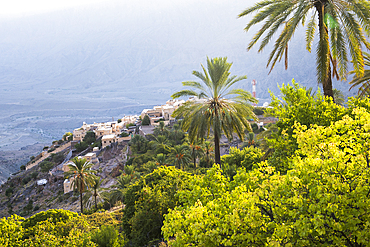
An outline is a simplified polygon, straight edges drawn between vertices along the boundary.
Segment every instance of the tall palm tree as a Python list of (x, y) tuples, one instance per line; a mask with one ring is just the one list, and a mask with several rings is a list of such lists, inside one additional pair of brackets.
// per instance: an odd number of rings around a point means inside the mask
[(72, 164), (68, 164), (69, 171), (66, 172), (66, 174), (67, 178), (71, 179), (72, 178), (73, 180), (71, 185), (80, 193), (80, 206), (81, 214), (83, 214), (83, 197), (82, 195), (85, 191), (88, 186), (92, 184), (94, 176), (96, 172), (95, 170), (91, 170), (91, 167), (94, 165), (83, 158), (76, 157), (72, 159)]
[(191, 159), (189, 147), (188, 145), (177, 145), (171, 149), (171, 152), (169, 156), (172, 160), (176, 168), (181, 169), (183, 169), (190, 163)]
[(207, 71), (202, 64), (203, 73), (194, 70), (192, 74), (199, 78), (202, 82), (188, 81), (183, 82), (183, 86), (187, 86), (199, 90), (199, 92), (189, 89), (180, 91), (172, 95), (172, 98), (178, 98), (184, 96), (196, 96), (199, 100), (188, 101), (177, 109), (172, 115), (177, 118), (183, 118), (182, 128), (189, 133), (189, 139), (192, 144), (195, 139), (201, 140), (210, 134), (211, 127), (214, 134), (215, 156), (215, 162), (220, 164), (220, 142), (221, 134), (224, 133), (228, 139), (232, 139), (232, 133), (236, 132), (241, 140), (243, 140), (245, 128), (251, 131), (251, 127), (247, 119), (256, 117), (249, 102), (255, 103), (258, 101), (248, 92), (241, 89), (229, 89), (237, 82), (247, 78), (244, 76), (230, 76), (230, 69), (233, 63), (228, 63), (226, 57), (211, 59), (207, 58)]
[(365, 32), (369, 33), (370, 27), (370, 5), (368, 0), (350, 0), (346, 1), (340, 0), (263, 0), (248, 8), (238, 16), (241, 17), (257, 12), (244, 29), (247, 31), (254, 25), (264, 22), (249, 44), (247, 49), (251, 49), (263, 35), (264, 36), (258, 51), (261, 52), (271, 40), (273, 35), (281, 30), (280, 34), (276, 41), (273, 49), (269, 56), (267, 66), (270, 66), (272, 70), (276, 63), (284, 56), (285, 60), (285, 68), (287, 68), (287, 61), (288, 43), (292, 38), (300, 23), (306, 26), (306, 49), (311, 52), (312, 45), (314, 38), (316, 29), (318, 29), (319, 38), (316, 51), (317, 56), (316, 61), (316, 71), (318, 80), (323, 86), (324, 95), (333, 97), (331, 74), (331, 70), (333, 70), (333, 76), (344, 80), (347, 74), (348, 60), (347, 50), (349, 50), (353, 65), (356, 75), (360, 77), (364, 74), (364, 62), (362, 50), (363, 46), (370, 50), (370, 45), (365, 36)]
[(96, 211), (97, 209), (97, 203), (103, 201), (103, 198), (100, 192), (101, 192), (102, 188), (100, 187), (102, 183), (103, 180), (100, 177), (96, 176), (92, 179), (92, 183), (90, 188), (85, 194), (83, 197), (86, 205), (89, 207), (92, 203), (90, 202), (93, 201), (94, 203)]
[[(370, 69), (366, 69), (363, 75), (364, 76), (359, 76), (355, 75), (350, 83), (352, 85), (350, 89), (351, 89), (356, 86), (360, 86), (359, 89), (358, 94), (362, 97), (366, 96), (370, 96)], [(370, 54), (365, 52), (364, 53), (365, 65), (368, 67), (370, 67)], [(348, 74), (355, 74), (355, 71), (352, 71)]]

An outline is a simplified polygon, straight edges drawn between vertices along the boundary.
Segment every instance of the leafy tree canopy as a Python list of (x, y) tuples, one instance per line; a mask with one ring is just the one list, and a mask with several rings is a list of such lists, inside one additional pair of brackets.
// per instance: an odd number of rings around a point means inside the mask
[[(369, 194), (370, 188), (368, 181), (370, 173), (369, 153), (370, 147), (370, 114), (365, 108), (356, 108), (339, 120), (332, 123), (327, 126), (312, 126), (308, 130), (307, 126), (296, 123), (294, 132), (296, 136), (298, 145), (297, 154), (292, 157), (292, 168), (284, 176), (266, 163), (262, 163), (259, 168), (248, 172), (240, 170), (231, 183), (224, 179), (220, 187), (227, 189), (219, 190), (218, 196), (203, 197), (193, 193), (192, 201), (185, 207), (179, 207), (169, 211), (162, 228), (166, 240), (170, 241), (170, 246), (334, 246), (367, 246), (370, 239), (369, 229), (370, 211), (368, 206), (370, 202)], [(202, 185), (194, 190), (202, 192), (202, 187), (211, 188), (206, 185)]]

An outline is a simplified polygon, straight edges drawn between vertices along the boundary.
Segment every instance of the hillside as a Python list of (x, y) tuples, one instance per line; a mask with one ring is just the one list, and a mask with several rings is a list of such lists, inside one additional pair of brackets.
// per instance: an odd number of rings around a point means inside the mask
[[(19, 172), (17, 175), (13, 176), (4, 184), (0, 185), (0, 218), (8, 216), (10, 211), (19, 215), (24, 216), (32, 215), (38, 212), (50, 209), (64, 209), (77, 212), (79, 209), (78, 193), (71, 193), (64, 194), (63, 185), (64, 180), (63, 173), (59, 173), (50, 175), (49, 170), (45, 170), (39, 165), (27, 170)], [(105, 180), (101, 187), (109, 190), (111, 186), (115, 184), (114, 178), (120, 174), (119, 169), (123, 169), (123, 165), (126, 160), (124, 155), (127, 151), (127, 144), (122, 143), (109, 149), (104, 150), (99, 157), (101, 162), (92, 168), (98, 171), (97, 175)], [(53, 162), (57, 165), (61, 163), (66, 155), (69, 151), (54, 154), (49, 161)], [(36, 182), (46, 178), (47, 183), (44, 185), (38, 185)], [(27, 210), (27, 205), (32, 200), (32, 208)]]

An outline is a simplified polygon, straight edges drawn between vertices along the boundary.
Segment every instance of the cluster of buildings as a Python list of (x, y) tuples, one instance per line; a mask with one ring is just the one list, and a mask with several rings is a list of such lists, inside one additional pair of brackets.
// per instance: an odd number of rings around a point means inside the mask
[(150, 125), (154, 125), (153, 126), (157, 125), (160, 120), (164, 120), (164, 121), (166, 125), (170, 123), (170, 121), (176, 120), (172, 117), (172, 113), (180, 106), (186, 101), (182, 100), (180, 100), (172, 99), (167, 101), (165, 105), (158, 106), (154, 106), (153, 109), (144, 109), (141, 114), (141, 119), (144, 119), (144, 115), (148, 115), (150, 120)]
[(129, 133), (131, 131), (125, 127), (129, 124), (137, 124), (139, 120), (139, 116), (125, 116), (117, 121), (102, 123), (97, 123), (89, 124), (83, 123), (82, 127), (78, 128), (73, 131), (73, 141), (82, 141), (87, 133), (87, 132), (91, 131), (95, 133), (96, 138), (102, 138), (102, 148), (108, 146), (113, 143), (125, 140), (130, 140), (130, 136), (126, 137), (120, 137), (120, 134), (123, 132)]
[[(140, 116), (125, 116), (117, 121), (102, 123), (85, 124), (85, 121), (81, 127), (73, 131), (73, 140), (75, 143), (83, 141), (86, 134), (90, 131), (95, 133), (96, 138), (101, 138), (102, 142), (102, 149), (112, 144), (130, 140), (131, 138), (131, 134), (137, 126), (125, 127), (129, 124), (133, 124), (136, 125), (141, 123), (139, 117)], [(153, 109), (144, 109), (141, 114), (141, 119), (143, 119), (145, 115), (149, 115), (150, 123), (153, 127), (158, 124), (159, 120), (164, 120), (166, 125), (175, 119), (171, 116), (174, 111), (186, 101), (182, 100), (168, 100), (165, 105), (158, 106), (154, 106)], [(92, 163), (96, 164), (100, 161), (97, 156), (99, 152), (99, 148), (95, 147), (92, 152), (86, 154), (81, 157)], [(73, 190), (72, 183), (73, 185), (73, 178), (65, 179), (64, 184), (64, 193), (67, 193)], [(69, 165), (71, 161), (61, 164), (58, 170), (65, 172), (69, 170)], [(120, 136), (123, 131), (130, 135), (126, 137)]]

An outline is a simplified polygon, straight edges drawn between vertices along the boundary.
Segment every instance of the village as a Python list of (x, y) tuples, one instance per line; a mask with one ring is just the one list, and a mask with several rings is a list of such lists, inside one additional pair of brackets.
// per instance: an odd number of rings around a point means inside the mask
[[(171, 100), (166, 101), (166, 104), (158, 106), (154, 106), (153, 109), (144, 109), (140, 116), (136, 115), (130, 116), (125, 116), (118, 120), (109, 122), (88, 124), (84, 122), (81, 127), (73, 130), (72, 136), (72, 140), (60, 144), (56, 142), (48, 148), (43, 150), (33, 161), (28, 163), (25, 168), (27, 170), (31, 169), (50, 157), (50, 155), (62, 152), (70, 151), (63, 162), (49, 171), (50, 176), (62, 176), (65, 172), (69, 171), (69, 164), (71, 163), (72, 153), (76, 151), (75, 145), (83, 141), (88, 132), (93, 132), (97, 140), (101, 140), (101, 147), (93, 147), (91, 151), (89, 148), (73, 156), (78, 156), (94, 164), (98, 164), (99, 162), (98, 156), (101, 151), (110, 146), (119, 144), (123, 142), (127, 143), (130, 141), (134, 134), (139, 134), (144, 136), (151, 133), (155, 126), (159, 125), (159, 120), (163, 121), (166, 125), (175, 120), (171, 115), (175, 110), (185, 102), (184, 100)], [(73, 177), (69, 179), (65, 179), (63, 184), (64, 194), (71, 192), (73, 188), (71, 185), (73, 181)], [(141, 119), (144, 119), (146, 114), (149, 118), (150, 122), (149, 126), (141, 126)], [(48, 182), (45, 179), (37, 182), (41, 185)]]

